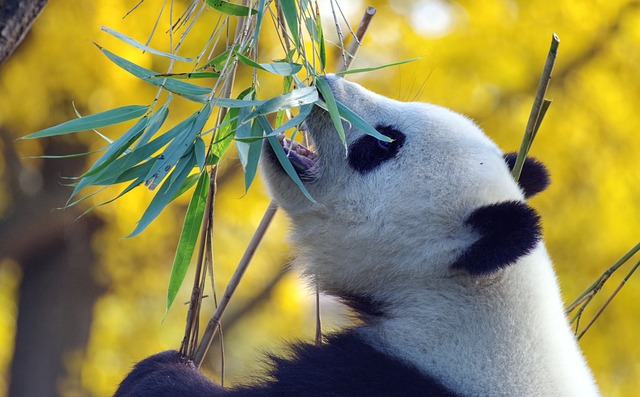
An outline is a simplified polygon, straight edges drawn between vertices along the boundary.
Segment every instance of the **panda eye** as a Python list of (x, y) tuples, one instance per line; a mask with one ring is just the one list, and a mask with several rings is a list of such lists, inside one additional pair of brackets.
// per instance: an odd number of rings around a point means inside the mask
[(405, 141), (405, 135), (392, 127), (386, 126), (380, 126), (375, 129), (382, 134), (392, 139), (392, 142), (383, 141), (368, 135), (363, 136), (354, 142), (349, 146), (348, 163), (353, 169), (362, 174), (365, 174), (373, 170), (385, 162), (395, 157)]
[(376, 142), (377, 146), (379, 149), (387, 151), (388, 150), (391, 148), (391, 143), (393, 142), (389, 142), (377, 139)]

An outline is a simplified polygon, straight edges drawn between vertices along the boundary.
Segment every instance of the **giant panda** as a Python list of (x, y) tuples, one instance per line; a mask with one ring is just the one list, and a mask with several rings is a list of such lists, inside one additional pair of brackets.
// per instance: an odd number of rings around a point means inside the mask
[[(225, 389), (209, 381), (187, 360), (174, 351), (161, 352), (138, 363), (121, 384), (115, 396), (182, 396), (187, 397), (252, 396), (424, 396), (431, 397), (499, 396), (590, 397), (600, 393), (565, 319), (556, 277), (541, 237), (539, 216), (524, 200), (546, 188), (549, 179), (543, 164), (528, 158), (519, 184), (509, 173), (516, 155), (506, 155), (468, 118), (432, 104), (397, 102), (332, 74), (324, 77), (334, 96), (392, 141), (383, 142), (344, 122), (348, 151), (339, 138), (327, 112), (316, 107), (304, 124), (315, 153), (303, 147), (290, 151), (290, 160), (315, 201), (308, 200), (284, 171), (269, 143), (264, 145), (262, 167), (270, 193), (292, 220), (291, 238), (303, 273), (314, 280), (325, 293), (338, 297), (353, 308), (362, 318), (358, 325), (327, 337), (324, 345), (294, 344), (284, 357), (272, 357), (272, 372), (247, 386)], [(289, 149), (290, 142), (284, 138), (283, 145)]]

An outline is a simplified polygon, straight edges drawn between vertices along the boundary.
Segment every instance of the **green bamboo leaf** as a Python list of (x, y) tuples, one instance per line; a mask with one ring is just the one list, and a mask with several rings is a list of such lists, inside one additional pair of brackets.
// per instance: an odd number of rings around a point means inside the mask
[(285, 76), (289, 76), (299, 72), (302, 68), (301, 64), (285, 62), (265, 63), (258, 63), (247, 57), (241, 54), (236, 52), (239, 61), (248, 66), (260, 69), (275, 74)]
[(237, 129), (238, 115), (241, 109), (230, 109), (225, 116), (226, 123), (220, 129), (218, 135), (219, 138), (211, 145), (210, 155), (207, 164), (209, 165), (213, 165), (217, 164), (230, 145), (233, 141)]
[(318, 90), (322, 95), (326, 104), (328, 112), (336, 130), (346, 150), (347, 146), (346, 139), (341, 117), (336, 101), (329, 85), (323, 77), (315, 79), (316, 86)]
[(168, 108), (169, 104), (173, 97), (170, 94), (167, 102), (156, 112), (150, 117), (148, 125), (145, 131), (140, 138), (136, 144), (134, 148), (138, 148), (147, 144), (151, 138), (159, 130), (166, 120), (169, 112)]
[(156, 78), (163, 78), (168, 77), (166, 78), (181, 79), (190, 79), (213, 78), (218, 78), (221, 74), (214, 72), (195, 71), (197, 72), (174, 73), (156, 74), (151, 77)]
[(353, 74), (357, 73), (368, 72), (377, 70), (394, 66), (396, 66), (412, 62), (422, 59), (422, 57), (418, 57), (391, 63), (373, 67), (355, 69), (351, 69), (344, 71), (334, 73), (340, 75)]
[(135, 140), (137, 140), (144, 132), (149, 120), (149, 117), (143, 117), (133, 126), (119, 138), (109, 145), (107, 150), (91, 167), (82, 177), (86, 177), (95, 174), (105, 166), (111, 163), (131, 146)]
[(205, 0), (208, 5), (217, 10), (225, 14), (235, 16), (248, 16), (250, 12), (253, 15), (257, 13), (255, 9), (241, 5), (233, 4), (223, 0)]
[(110, 60), (123, 69), (146, 82), (158, 86), (162, 85), (169, 91), (175, 93), (195, 102), (206, 102), (211, 93), (211, 89), (203, 87), (193, 84), (168, 78), (160, 78), (154, 77), (157, 73), (137, 65), (113, 53), (102, 47), (98, 47)]
[(291, 34), (292, 39), (298, 48), (300, 47), (300, 42), (298, 24), (297, 12), (298, 8), (295, 0), (280, 0), (280, 5)]
[[(267, 135), (268, 136), (275, 136), (299, 125), (306, 119), (312, 110), (314, 104), (308, 104), (300, 107), (299, 114), (287, 121)], [(247, 137), (241, 137), (236, 134), (236, 140), (243, 142), (254, 142), (258, 140), (263, 140), (267, 136), (254, 137), (251, 136)]]
[(134, 230), (127, 238), (136, 236), (144, 230), (162, 211), (169, 203), (177, 197), (176, 193), (180, 190), (181, 185), (186, 182), (188, 175), (196, 164), (195, 155), (193, 152), (189, 155), (183, 157), (180, 162), (185, 164), (179, 168), (181, 173), (177, 174), (178, 167), (167, 177), (147, 208), (138, 223)]
[(18, 139), (33, 139), (61, 135), (99, 128), (116, 124), (131, 120), (143, 116), (148, 110), (149, 106), (133, 105), (129, 105), (76, 119), (68, 121), (58, 125), (44, 129)]
[(137, 147), (132, 151), (118, 158), (93, 177), (88, 185), (109, 185), (129, 180), (134, 178), (122, 179), (129, 176), (129, 171), (133, 168), (138, 167), (139, 163), (145, 160), (149, 160), (144, 163), (147, 174), (156, 160), (149, 157), (155, 153), (171, 141), (182, 130), (179, 124), (150, 142), (140, 147)]
[[(258, 166), (259, 158), (261, 153), (262, 145), (262, 141), (257, 141), (252, 143), (244, 144), (248, 146), (246, 154), (246, 158), (243, 164), (245, 180), (245, 193), (249, 189), (256, 175)], [(255, 119), (252, 124), (250, 132), (252, 137), (262, 137), (264, 134), (264, 130), (261, 124), (264, 121)], [(260, 118), (264, 118), (267, 124), (269, 123), (264, 116), (257, 116)], [(238, 142), (235, 144), (240, 144), (243, 142)]]
[(390, 142), (394, 141), (391, 138), (384, 135), (379, 132), (367, 122), (343, 104), (339, 102), (336, 102), (340, 115), (354, 127), (375, 138), (386, 142)]
[(157, 186), (157, 182), (162, 180), (171, 169), (188, 150), (194, 147), (196, 136), (201, 133), (204, 126), (211, 114), (212, 108), (211, 103), (207, 103), (203, 109), (197, 112), (188, 118), (190, 122), (184, 124), (184, 130), (178, 134), (174, 140), (168, 145), (150, 172), (145, 183), (151, 191)]
[(195, 143), (195, 151), (197, 163), (200, 170), (202, 172), (206, 164), (206, 147), (204, 141), (201, 137), (197, 137)]
[[(290, 178), (291, 178), (305, 196), (314, 203), (316, 202), (307, 190), (292, 165), (276, 136), (268, 136), (267, 139), (278, 159), (281, 165)], [(271, 127), (265, 117), (258, 117), (257, 119), (261, 124), (267, 135), (269, 135), (272, 131)]]
[(179, 61), (186, 62), (193, 62), (196, 58), (187, 58), (183, 57), (173, 54), (157, 50), (142, 43), (132, 38), (114, 30), (104, 26), (101, 26), (101, 30), (102, 30), (111, 35), (130, 45), (143, 51), (158, 55)]
[(248, 114), (245, 119), (242, 119), (242, 122), (246, 122), (257, 116), (271, 113), (282, 110), (300, 106), (307, 104), (318, 102), (318, 92), (315, 87), (304, 87), (302, 88), (298, 88), (268, 100)]
[(169, 310), (183, 282), (191, 261), (198, 237), (203, 218), (209, 187), (210, 178), (206, 171), (200, 174), (196, 188), (187, 209), (180, 238), (172, 266), (167, 294), (167, 303), (165, 315)]
[(265, 6), (266, 0), (259, 0), (258, 5), (256, 23), (254, 31), (253, 43), (257, 43), (258, 42), (258, 38), (261, 27), (262, 22), (265, 11)]

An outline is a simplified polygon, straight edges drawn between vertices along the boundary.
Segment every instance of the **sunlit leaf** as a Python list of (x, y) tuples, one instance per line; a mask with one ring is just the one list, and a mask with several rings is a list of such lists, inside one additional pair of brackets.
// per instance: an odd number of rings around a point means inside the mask
[(258, 63), (247, 57), (241, 54), (236, 52), (237, 57), (240, 61), (248, 66), (256, 68), (267, 71), (274, 74), (285, 76), (289, 76), (298, 72), (302, 69), (302, 64), (284, 62), (266, 63)]
[(217, 10), (225, 14), (235, 16), (248, 16), (249, 13), (254, 14), (257, 12), (256, 10), (245, 6), (230, 3), (226, 1), (222, 0), (205, 0), (208, 5)]
[(162, 78), (166, 77), (176, 79), (189, 79), (212, 78), (218, 78), (221, 74), (214, 72), (203, 72), (205, 71), (200, 72), (196, 71), (196, 72), (175, 73), (157, 74), (151, 77), (158, 78)]
[(366, 72), (373, 71), (394, 66), (396, 66), (412, 62), (422, 59), (422, 57), (413, 58), (400, 61), (373, 67), (355, 69), (351, 69), (344, 71), (334, 73), (340, 75), (353, 74)]
[(44, 129), (20, 138), (21, 139), (33, 139), (66, 134), (104, 127), (116, 124), (137, 118), (145, 114), (148, 110), (148, 106), (134, 105), (129, 105), (76, 119), (68, 121), (58, 125)]
[(196, 58), (188, 58), (165, 52), (157, 50), (142, 43), (132, 38), (114, 30), (104, 26), (100, 26), (102, 30), (119, 39), (130, 45), (143, 51), (158, 55), (179, 61), (186, 62), (193, 62)]
[(250, 120), (258, 115), (268, 114), (280, 110), (286, 109), (316, 102), (318, 101), (318, 93), (315, 87), (303, 87), (291, 91), (268, 100), (247, 115), (243, 122)]

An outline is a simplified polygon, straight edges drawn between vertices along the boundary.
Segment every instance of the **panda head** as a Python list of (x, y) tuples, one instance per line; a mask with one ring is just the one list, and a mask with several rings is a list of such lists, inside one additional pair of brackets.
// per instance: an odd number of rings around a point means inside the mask
[(525, 197), (544, 189), (548, 181), (543, 165), (530, 160), (526, 163), (521, 180), (527, 182), (521, 186), (511, 177), (510, 166), (515, 157), (505, 157), (494, 143), (468, 118), (441, 107), (423, 103), (403, 103), (381, 96), (336, 76), (325, 76), (336, 100), (347, 106), (380, 132), (394, 141), (387, 143), (368, 135), (344, 122), (347, 150), (341, 141), (327, 112), (317, 107), (306, 120), (305, 127), (314, 152), (307, 157), (305, 148), (290, 157), (314, 202), (306, 198), (282, 168), (269, 145), (265, 145), (262, 167), (270, 193), (291, 218), (293, 229), (291, 235), (306, 273), (314, 278), (325, 291), (342, 297), (371, 295), (371, 291), (390, 291), (414, 286), (424, 288), (447, 279), (465, 279), (495, 274), (532, 250), (539, 238), (538, 216), (524, 202)]

